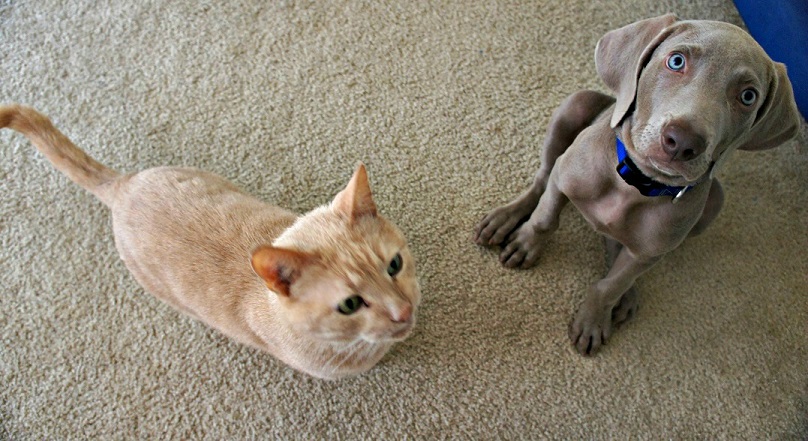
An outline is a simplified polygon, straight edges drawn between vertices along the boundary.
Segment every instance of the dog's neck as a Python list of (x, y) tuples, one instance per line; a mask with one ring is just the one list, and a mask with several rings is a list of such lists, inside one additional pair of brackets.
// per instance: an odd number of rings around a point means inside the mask
[(618, 135), (616, 138), (616, 150), (618, 163), (616, 169), (617, 172), (624, 181), (638, 190), (642, 195), (650, 197), (665, 196), (669, 196), (673, 197), (672, 202), (676, 203), (683, 195), (697, 184), (686, 186), (670, 186), (656, 181), (644, 175), (628, 155), (625, 146)]

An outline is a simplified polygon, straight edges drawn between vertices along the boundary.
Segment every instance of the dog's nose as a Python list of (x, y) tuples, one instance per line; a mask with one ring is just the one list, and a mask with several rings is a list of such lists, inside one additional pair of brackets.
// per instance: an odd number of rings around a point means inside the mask
[(689, 124), (681, 122), (672, 122), (665, 125), (661, 133), (661, 143), (664, 150), (672, 160), (685, 161), (691, 160), (701, 155), (706, 150), (706, 143), (703, 137), (694, 131)]

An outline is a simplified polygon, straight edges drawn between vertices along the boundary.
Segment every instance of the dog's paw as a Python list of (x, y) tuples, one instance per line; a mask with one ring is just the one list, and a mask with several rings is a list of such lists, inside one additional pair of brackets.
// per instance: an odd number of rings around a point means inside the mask
[(632, 320), (636, 314), (639, 306), (639, 297), (636, 289), (632, 286), (621, 298), (619, 303), (612, 309), (612, 322), (613, 326), (617, 327)]
[(536, 231), (528, 224), (523, 224), (507, 238), (499, 257), (502, 264), (509, 268), (520, 268), (524, 269), (532, 267), (536, 265), (539, 259), (546, 239), (546, 235)]
[(473, 237), (473, 241), (479, 245), (488, 246), (495, 246), (504, 242), (515, 228), (524, 222), (526, 216), (530, 214), (531, 210), (523, 209), (516, 205), (512, 204), (508, 204), (496, 208), (484, 217), (478, 224), (474, 231)]
[(606, 342), (612, 332), (612, 308), (605, 308), (601, 306), (585, 300), (580, 306), (571, 323), (569, 329), (569, 337), (573, 345), (580, 354), (586, 356), (594, 355)]

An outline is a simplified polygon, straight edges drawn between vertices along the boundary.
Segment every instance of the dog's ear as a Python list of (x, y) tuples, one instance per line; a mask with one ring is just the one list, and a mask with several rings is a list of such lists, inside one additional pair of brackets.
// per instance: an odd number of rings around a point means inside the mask
[(607, 33), (598, 42), (595, 52), (595, 59), (597, 72), (606, 85), (616, 93), (617, 97), (616, 106), (611, 121), (611, 126), (616, 127), (623, 119), (634, 103), (637, 86), (640, 75), (650, 56), (658, 45), (667, 38), (671, 31), (668, 27), (678, 20), (674, 14), (667, 14), (662, 16), (639, 21)]
[(774, 63), (775, 74), (770, 82), (764, 103), (758, 111), (755, 121), (750, 132), (750, 138), (738, 148), (744, 150), (762, 150), (776, 147), (792, 138), (797, 134), (800, 123), (800, 119), (795, 100), (792, 87), (787, 75), (786, 68), (782, 63)]

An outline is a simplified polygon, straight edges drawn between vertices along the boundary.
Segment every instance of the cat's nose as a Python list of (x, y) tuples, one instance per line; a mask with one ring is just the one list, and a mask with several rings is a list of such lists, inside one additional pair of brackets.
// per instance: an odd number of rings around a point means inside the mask
[(412, 318), (413, 308), (411, 304), (407, 304), (402, 306), (396, 311), (392, 311), (391, 316), (392, 321), (398, 323), (403, 323), (408, 322)]

